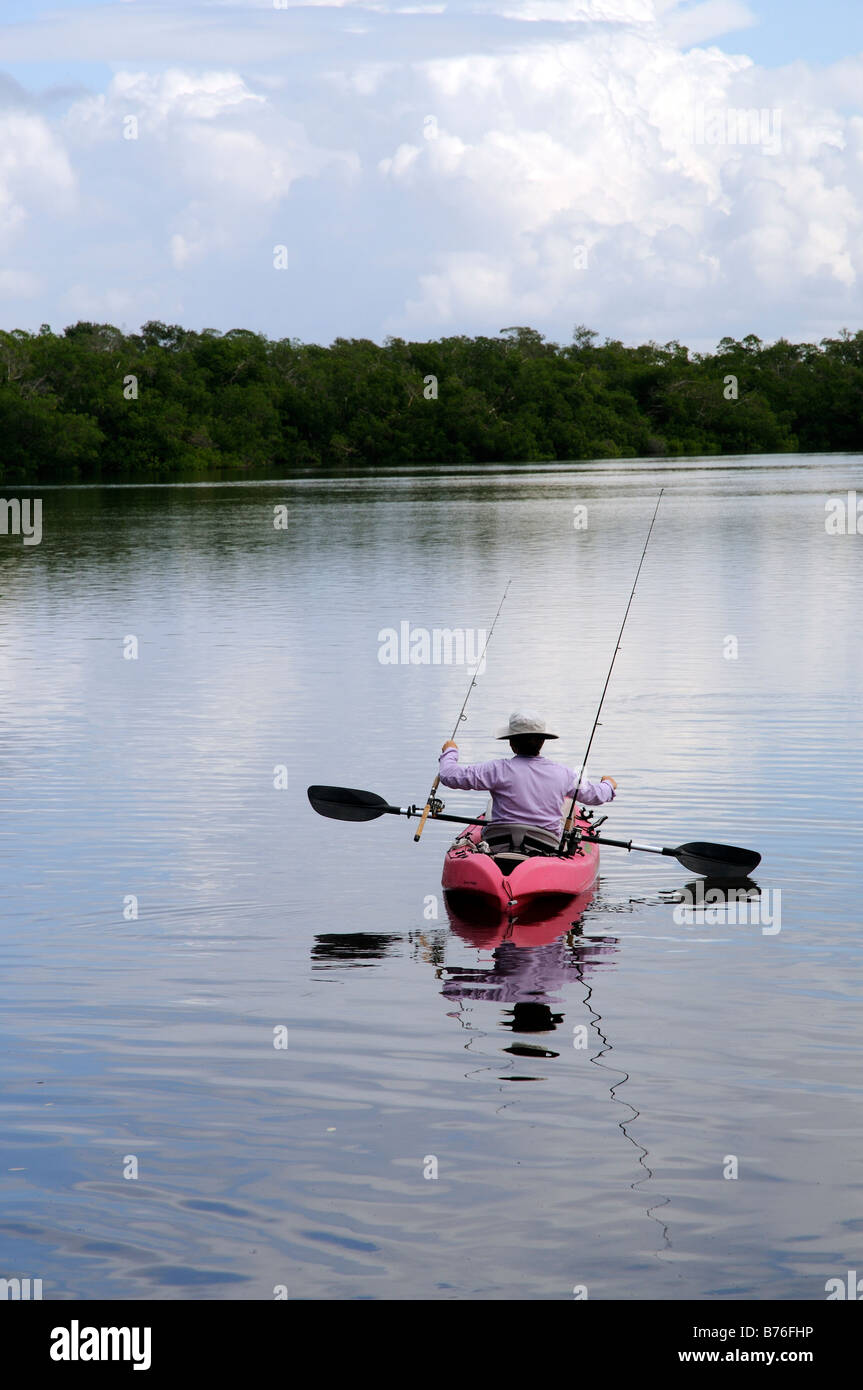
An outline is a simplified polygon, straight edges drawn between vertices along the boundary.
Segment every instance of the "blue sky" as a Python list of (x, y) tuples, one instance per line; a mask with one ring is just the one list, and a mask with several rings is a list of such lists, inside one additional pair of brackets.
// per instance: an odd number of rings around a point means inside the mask
[[(337, 336), (424, 338), (528, 323), (565, 342), (578, 321), (626, 341), (677, 339), (708, 348), (726, 333), (816, 339), (859, 322), (863, 250), (863, 2), (783, 0), (374, 0), (374, 4), (210, 3), (32, 3), (4, 0), (0, 42), (0, 326), (33, 329), (88, 318), (136, 327), (148, 317), (225, 330), (237, 326), (324, 343)], [(278, 246), (287, 247), (287, 269), (273, 266)]]
[[(768, 66), (780, 66), (800, 58), (819, 63), (829, 63), (863, 50), (863, 3), (857, 0), (756, 0), (747, 0), (754, 23), (730, 28), (724, 36), (732, 49), (737, 43), (755, 62)], [(3, 68), (24, 85), (37, 88), (67, 82), (74, 69), (74, 80), (96, 85), (103, 84), (110, 78), (111, 65), (70, 60), (66, 62), (25, 62), (4, 64)], [(58, 0), (46, 5), (27, 0), (3, 0), (2, 23), (8, 25), (58, 13), (98, 8), (94, 5), (83, 5), (80, 0)], [(470, 8), (461, 2), (446, 6), (452, 12), (465, 12)], [(111, 0), (105, 0), (105, 8), (114, 8)]]

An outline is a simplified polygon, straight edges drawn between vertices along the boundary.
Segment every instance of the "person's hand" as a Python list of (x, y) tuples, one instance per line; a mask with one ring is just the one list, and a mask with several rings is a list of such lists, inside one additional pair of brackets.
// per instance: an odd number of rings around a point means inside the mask
[(457, 749), (458, 745), (452, 740), (448, 740), (443, 744), (441, 752), (446, 752), (449, 748)]
[(617, 788), (617, 783), (613, 777), (609, 776), (603, 776), (600, 781), (608, 782), (612, 787), (615, 791)]

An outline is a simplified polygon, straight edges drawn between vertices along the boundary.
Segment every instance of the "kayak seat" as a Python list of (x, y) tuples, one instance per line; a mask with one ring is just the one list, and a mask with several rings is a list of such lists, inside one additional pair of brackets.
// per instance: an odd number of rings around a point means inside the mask
[(482, 826), (482, 838), (489, 846), (489, 850), (494, 857), (505, 854), (509, 857), (520, 860), (534, 855), (540, 855), (558, 852), (559, 838), (550, 831), (534, 826), (522, 823), (491, 822)]
[(521, 863), (528, 861), (532, 857), (523, 854), (505, 853), (492, 856), (494, 862), (505, 877), (512, 873)]

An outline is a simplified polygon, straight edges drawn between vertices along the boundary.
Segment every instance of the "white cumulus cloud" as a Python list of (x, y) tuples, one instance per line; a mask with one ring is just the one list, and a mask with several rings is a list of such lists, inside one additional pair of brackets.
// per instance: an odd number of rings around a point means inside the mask
[(759, 71), (748, 59), (713, 48), (684, 52), (661, 30), (631, 27), (514, 54), (440, 60), (415, 66), (413, 77), (427, 111), (434, 113), (437, 138), (398, 147), (378, 164), (380, 176), (429, 208), (446, 209), (449, 227), (417, 275), (417, 289), (386, 322), (391, 332), (410, 333), (456, 323), (478, 332), (504, 321), (526, 322), (531, 306), (539, 306), (542, 327), (571, 320), (650, 322), (693, 323), (693, 295), (719, 332), (733, 309), (756, 317), (792, 298), (822, 312), (825, 292), (844, 322), (848, 291), (857, 285), (863, 264), (861, 229), (863, 166), (859, 157), (861, 123), (824, 103), (824, 83), (801, 91), (792, 73)]
[[(184, 320), (191, 326), (246, 326), (325, 342), (336, 336), (492, 332), (509, 323), (528, 323), (564, 340), (578, 321), (622, 338), (676, 338), (707, 348), (726, 332), (819, 337), (859, 317), (863, 258), (863, 58), (852, 56), (822, 69), (804, 60), (768, 71), (742, 53), (753, 10), (738, 0), (477, 0), (458, 7), (388, 0), (370, 5), (213, 6), (182, 8), (151, 0), (147, 6), (94, 6), (10, 25), (8, 51), (23, 61), (39, 52), (92, 58), (131, 55), (102, 90), (43, 105), (11, 83), (0, 115), (0, 283), (38, 322), (66, 315)], [(289, 269), (276, 275), (272, 250), (289, 247)]]
[(75, 189), (75, 180), (70, 162), (59, 138), (43, 117), (19, 110), (0, 111), (0, 246), (10, 245), (15, 235), (33, 214), (68, 206)]
[(74, 103), (64, 122), (69, 138), (84, 150), (96, 144), (110, 154), (109, 161), (121, 181), (138, 176), (139, 165), (144, 167), (147, 181), (163, 198), (167, 225), (164, 241), (173, 267), (182, 269), (214, 252), (223, 253), (265, 230), (259, 211), (288, 197), (295, 179), (315, 176), (334, 164), (348, 177), (357, 171), (357, 161), (351, 152), (315, 146), (301, 123), (274, 107), (270, 96), (254, 92), (240, 75), (229, 71), (196, 72), (170, 69), (157, 74), (123, 71), (115, 75), (106, 92)]

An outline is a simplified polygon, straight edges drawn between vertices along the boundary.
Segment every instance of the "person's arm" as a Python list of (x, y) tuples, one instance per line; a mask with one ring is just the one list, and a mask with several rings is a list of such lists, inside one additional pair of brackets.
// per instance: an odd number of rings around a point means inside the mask
[[(598, 782), (587, 778), (583, 778), (578, 791), (576, 799), (584, 805), (600, 805), (615, 799), (617, 783), (613, 777), (605, 776)], [(575, 774), (573, 773), (571, 779), (571, 784), (566, 793), (568, 799), (572, 798), (575, 786)]]
[(497, 781), (496, 771), (498, 765), (496, 761), (481, 764), (460, 766), (458, 760), (458, 750), (455, 742), (449, 741), (444, 744), (439, 761), (439, 776), (441, 784), (451, 789), (494, 791)]

